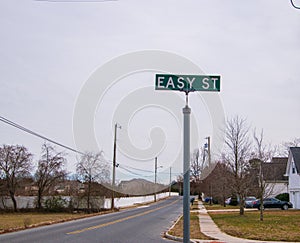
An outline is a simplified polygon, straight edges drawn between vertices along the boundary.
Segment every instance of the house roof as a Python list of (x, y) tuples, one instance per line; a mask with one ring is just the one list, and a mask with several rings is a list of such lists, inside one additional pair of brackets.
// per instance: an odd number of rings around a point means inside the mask
[(300, 170), (300, 147), (290, 147), (290, 149), (294, 162), (296, 166), (296, 168), (299, 174)]
[(271, 162), (265, 163), (263, 163), (263, 168), (262, 166), (263, 171), (263, 175), (265, 180), (268, 181), (287, 181), (288, 179), (288, 178), (284, 176), (286, 171), (287, 161), (288, 163), (288, 158), (286, 157), (273, 157)]

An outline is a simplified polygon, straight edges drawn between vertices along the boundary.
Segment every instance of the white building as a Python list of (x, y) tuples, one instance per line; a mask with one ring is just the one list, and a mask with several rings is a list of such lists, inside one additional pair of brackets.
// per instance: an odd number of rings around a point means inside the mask
[(290, 198), (290, 202), (293, 204), (293, 208), (298, 209), (300, 209), (300, 147), (291, 147), (289, 151), (289, 155), (288, 160), (286, 171), (286, 175), (289, 179), (289, 183), (288, 190)]

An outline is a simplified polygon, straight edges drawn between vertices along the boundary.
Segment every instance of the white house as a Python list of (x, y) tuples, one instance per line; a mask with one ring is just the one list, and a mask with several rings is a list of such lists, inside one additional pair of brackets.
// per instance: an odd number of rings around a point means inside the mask
[(289, 179), (289, 183), (288, 190), (290, 198), (290, 202), (293, 204), (293, 208), (298, 209), (300, 209), (300, 147), (291, 147), (289, 151), (288, 163), (287, 164), (286, 171), (286, 175)]

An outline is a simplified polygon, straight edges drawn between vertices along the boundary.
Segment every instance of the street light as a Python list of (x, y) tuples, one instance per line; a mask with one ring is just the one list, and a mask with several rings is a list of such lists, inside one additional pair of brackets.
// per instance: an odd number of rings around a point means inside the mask
[(208, 142), (207, 143), (208, 159), (208, 163), (210, 167), (211, 163), (211, 145), (210, 136), (204, 138), (207, 139)]
[(111, 209), (114, 210), (114, 201), (115, 185), (115, 169), (117, 165), (116, 164), (116, 148), (117, 128), (121, 129), (121, 126), (116, 123), (115, 122), (114, 133), (114, 140), (113, 157), (113, 168), (112, 185), (112, 194)]
[[(207, 144), (208, 158), (208, 165), (210, 168), (211, 164), (211, 145), (210, 136), (209, 136), (205, 138), (208, 141), (206, 145), (205, 143), (205, 148), (206, 146)], [(211, 181), (209, 187), (210, 191), (210, 195), (211, 199), (210, 200), (210, 206), (212, 203), (212, 183)]]

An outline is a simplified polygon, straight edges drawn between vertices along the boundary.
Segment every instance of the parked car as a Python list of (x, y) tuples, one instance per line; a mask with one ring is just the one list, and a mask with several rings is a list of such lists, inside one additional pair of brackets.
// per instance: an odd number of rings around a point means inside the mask
[[(247, 208), (253, 208), (253, 203), (256, 199), (257, 201), (256, 197), (252, 196), (247, 197), (245, 198), (245, 202), (244, 206)], [(230, 198), (228, 198), (225, 200), (225, 204), (230, 205), (232, 202), (231, 196)], [(239, 204), (239, 200), (237, 198), (236, 200), (236, 204), (234, 205), (238, 205)]]
[[(286, 201), (282, 201), (278, 199), (274, 198), (267, 198), (263, 200), (263, 208), (281, 208), (282, 210), (286, 210), (293, 207), (292, 203)], [(261, 205), (260, 200), (255, 200), (253, 203), (253, 208), (256, 208), (260, 209)]]
[(237, 206), (239, 203), (239, 199), (235, 196), (231, 196), (231, 197), (226, 199), (225, 202), (225, 204), (233, 206)]
[(205, 203), (209, 203), (212, 199), (212, 197), (206, 197), (204, 200)]
[(257, 197), (251, 196), (247, 197), (245, 199), (245, 208), (253, 208), (253, 205), (254, 201), (258, 200), (255, 198)]

